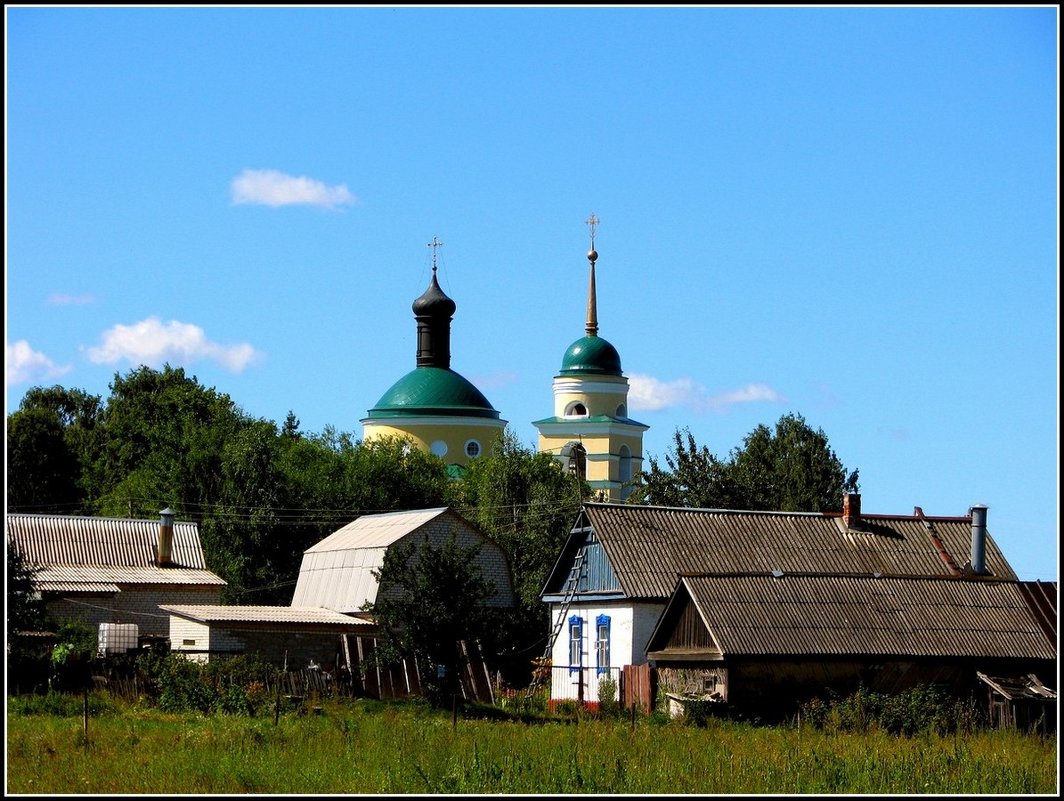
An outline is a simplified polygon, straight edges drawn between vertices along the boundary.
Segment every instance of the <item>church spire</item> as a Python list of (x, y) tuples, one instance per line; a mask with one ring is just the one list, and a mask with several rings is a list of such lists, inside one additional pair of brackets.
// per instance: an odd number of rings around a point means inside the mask
[(595, 230), (599, 221), (593, 212), (585, 222), (590, 228), (590, 248), (587, 255), (590, 265), (589, 288), (588, 296), (587, 315), (585, 330), (588, 336), (597, 336), (598, 328), (596, 292), (595, 265), (597, 258), (594, 242), (595, 238)]

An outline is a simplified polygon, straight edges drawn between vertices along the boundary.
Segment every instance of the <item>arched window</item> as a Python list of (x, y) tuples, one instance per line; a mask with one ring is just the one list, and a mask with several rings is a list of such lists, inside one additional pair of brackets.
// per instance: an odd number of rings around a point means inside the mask
[(584, 417), (588, 416), (587, 406), (580, 402), (572, 402), (567, 407), (565, 413), (565, 417)]
[(619, 418), (627, 418), (626, 404), (619, 404), (616, 411), (616, 416)]
[(632, 457), (630, 448), (626, 445), (622, 445), (619, 450), (619, 473), (618, 478), (622, 483), (630, 481), (632, 477)]

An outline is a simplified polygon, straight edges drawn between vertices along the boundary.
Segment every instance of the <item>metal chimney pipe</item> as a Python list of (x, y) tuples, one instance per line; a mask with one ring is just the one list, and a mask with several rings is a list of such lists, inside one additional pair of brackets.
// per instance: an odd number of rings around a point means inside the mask
[(981, 574), (985, 572), (985, 559), (987, 507), (984, 503), (971, 506), (970, 513), (972, 522), (971, 537), (971, 567), (974, 573)]
[(157, 559), (157, 565), (161, 567), (172, 565), (173, 526), (175, 514), (173, 510), (168, 507), (160, 512), (159, 536), (158, 540)]

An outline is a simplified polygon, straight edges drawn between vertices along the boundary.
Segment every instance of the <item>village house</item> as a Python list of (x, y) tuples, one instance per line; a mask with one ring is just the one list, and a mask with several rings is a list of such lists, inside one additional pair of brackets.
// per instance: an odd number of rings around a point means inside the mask
[[(859, 494), (847, 494), (842, 513), (760, 512), (585, 503), (541, 595), (552, 615), (550, 697), (596, 703), (600, 679), (609, 675), (622, 687), (624, 702), (654, 706), (659, 693), (682, 705), (683, 699), (711, 699), (756, 707), (766, 700), (778, 711), (782, 702), (830, 687), (844, 692), (862, 682), (896, 691), (924, 680), (973, 685), (978, 669), (995, 676), (1021, 671), (1055, 675), (1056, 592), (1032, 593), (1017, 577), (986, 528), (987, 507), (975, 506), (963, 517), (931, 517), (917, 507), (911, 515), (862, 514)], [(1041, 614), (1034, 608), (1032, 595), (1053, 600)]]
[(5, 531), (9, 548), (14, 546), (36, 570), (35, 585), (45, 603), (46, 613), (58, 623), (77, 622), (102, 630), (105, 641), (109, 632), (121, 632), (124, 643), (136, 648), (139, 638), (169, 636), (169, 616), (159, 608), (164, 604), (218, 604), (225, 581), (207, 568), (196, 523), (175, 521), (171, 509), (163, 509), (158, 520), (30, 514), (5, 514)]

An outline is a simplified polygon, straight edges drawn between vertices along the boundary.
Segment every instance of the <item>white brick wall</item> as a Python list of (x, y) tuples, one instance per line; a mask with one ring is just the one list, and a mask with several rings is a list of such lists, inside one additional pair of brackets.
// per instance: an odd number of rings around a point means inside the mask
[(458, 525), (456, 541), (460, 548), (468, 549), (474, 546), (480, 546), (479, 561), (482, 576), (495, 584), (496, 595), (490, 605), (511, 606), (515, 601), (511, 575), (506, 558), (501, 548), (493, 542), (467, 526), (460, 525), (445, 515), (435, 519), (400, 541), (413, 543), (417, 547), (422, 543), (427, 532), (433, 546), (438, 548), (447, 543)]
[(196, 587), (163, 585), (127, 585), (115, 596), (86, 596), (66, 598), (48, 602), (47, 610), (59, 623), (78, 622), (97, 628), (100, 623), (137, 623), (141, 634), (168, 636), (170, 628), (169, 615), (159, 608), (160, 604), (220, 604), (221, 586)]

